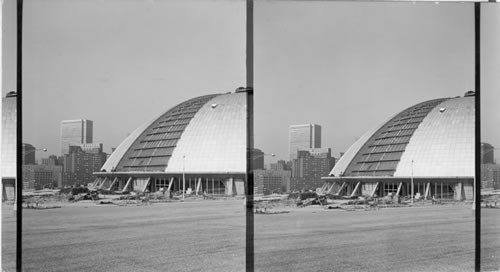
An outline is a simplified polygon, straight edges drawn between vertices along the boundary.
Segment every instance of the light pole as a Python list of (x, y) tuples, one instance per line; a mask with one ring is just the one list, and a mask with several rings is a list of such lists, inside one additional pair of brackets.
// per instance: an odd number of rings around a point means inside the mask
[(413, 166), (414, 160), (411, 160), (411, 204), (413, 207), (414, 201), (414, 189), (413, 172)]
[(183, 193), (182, 198), (184, 201), (185, 195), (185, 155), (183, 155), (183, 191), (182, 189)]

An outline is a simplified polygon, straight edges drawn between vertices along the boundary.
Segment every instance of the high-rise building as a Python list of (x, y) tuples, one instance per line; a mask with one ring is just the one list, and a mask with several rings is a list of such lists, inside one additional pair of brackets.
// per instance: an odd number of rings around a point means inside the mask
[(23, 164), (27, 165), (31, 164), (35, 164), (35, 154), (36, 148), (30, 144), (25, 143), (24, 142), (22, 146), (23, 158)]
[[(45, 164), (37, 165), (31, 164), (33, 165), (23, 165), (23, 189), (34, 189), (53, 188), (62, 186), (62, 166), (53, 164)], [(46, 162), (48, 160), (41, 160)]]
[(255, 149), (257, 148), (253, 149), (253, 169), (264, 169), (264, 157), (265, 153), (259, 149)]
[(88, 145), (73, 145), (69, 147), (69, 153), (64, 155), (63, 171), (63, 186), (71, 185), (86, 185), (94, 181), (93, 172), (99, 172), (106, 160), (107, 154), (102, 151), (102, 144), (98, 144), (98, 145), (88, 149), (85, 152), (84, 148), (88, 148)]
[(308, 150), (312, 148), (321, 148), (321, 126), (314, 124), (303, 124), (301, 125), (291, 125), (289, 128), (289, 157), (291, 161), (297, 157), (297, 151), (302, 150)]
[(279, 160), (275, 163), (271, 163), (270, 165), (270, 169), (273, 170), (286, 170), (291, 171), (292, 167), (291, 168), (291, 163), (289, 160), (288, 162), (283, 160)]
[(494, 162), (494, 147), (491, 145), (487, 143), (481, 143), (481, 163), (484, 164), (493, 164)]
[(500, 189), (500, 167), (497, 167), (497, 168), (493, 170), (493, 183), (492, 185), (493, 189), (497, 190)]
[(77, 120), (65, 120), (61, 122), (61, 155), (63, 156), (69, 153), (69, 145), (76, 145), (92, 143), (93, 139), (93, 121), (89, 120), (79, 119)]
[(321, 178), (329, 173), (331, 168), (335, 165), (335, 158), (331, 157), (331, 148), (314, 148), (307, 150), (301, 150), (297, 151), (297, 158), (292, 161), (292, 167), (291, 190), (314, 190), (322, 186), (324, 182)]
[(16, 149), (17, 140), (16, 142), (17, 118), (17, 92), (9, 92), (2, 101), (2, 131), (1, 156), (1, 160), (0, 164), (1, 169), (3, 194), (2, 195), (2, 200), (14, 200), (16, 177), (16, 165), (17, 157)]
[(259, 169), (254, 172), (254, 194), (258, 195), (261, 194), (268, 195), (274, 193), (281, 193), (290, 191), (290, 171), (282, 170), (267, 170)]

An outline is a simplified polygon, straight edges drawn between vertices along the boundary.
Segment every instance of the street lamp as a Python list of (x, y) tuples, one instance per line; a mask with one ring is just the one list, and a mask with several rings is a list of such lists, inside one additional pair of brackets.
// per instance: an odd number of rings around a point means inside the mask
[(185, 197), (185, 155), (183, 155), (183, 191), (182, 189), (183, 193), (182, 198), (184, 201)]
[(414, 201), (414, 189), (413, 172), (413, 166), (414, 160), (411, 160), (411, 204), (413, 207)]
[(276, 157), (275, 156), (275, 154), (273, 153), (263, 153), (265, 154), (260, 154), (257, 156), (253, 156), (253, 160), (266, 156)]

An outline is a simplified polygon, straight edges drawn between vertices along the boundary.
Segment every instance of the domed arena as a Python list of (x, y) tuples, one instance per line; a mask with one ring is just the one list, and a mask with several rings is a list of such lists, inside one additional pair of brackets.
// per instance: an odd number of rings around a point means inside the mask
[(425, 199), (456, 200), (473, 199), (474, 187), (475, 155), (475, 101), (474, 92), (468, 92), (462, 97), (446, 98), (430, 100), (417, 104), (402, 111), (380, 125), (368, 131), (354, 143), (340, 159), (330, 173), (328, 177), (324, 177), (325, 182), (322, 189), (322, 193), (352, 196), (411, 196), (413, 182), (413, 195)]
[(124, 192), (130, 191), (141, 192), (150, 191), (177, 192), (186, 191), (194, 194), (223, 195), (245, 195), (246, 166), (247, 94), (246, 89), (240, 88), (233, 93), (205, 95), (188, 100), (166, 111), (140, 126), (126, 138), (110, 156), (102, 167), (100, 172), (94, 173), (96, 180), (90, 185), (90, 189), (100, 189)]

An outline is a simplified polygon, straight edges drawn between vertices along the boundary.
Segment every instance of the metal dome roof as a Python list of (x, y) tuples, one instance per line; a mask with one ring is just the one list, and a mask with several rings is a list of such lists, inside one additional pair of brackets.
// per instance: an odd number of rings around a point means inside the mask
[(178, 173), (184, 172), (195, 173), (226, 173), (245, 172), (246, 168), (246, 92), (207, 95), (194, 98), (179, 104), (142, 125), (129, 135), (111, 155), (101, 169), (106, 171), (125, 172), (155, 172)]
[(422, 177), (469, 177), (474, 176), (474, 125), (475, 119), (474, 96), (436, 99), (420, 103), (405, 110), (363, 135), (340, 159), (330, 173), (330, 176), (344, 176), (363, 177), (380, 176), (407, 177), (411, 176)]

